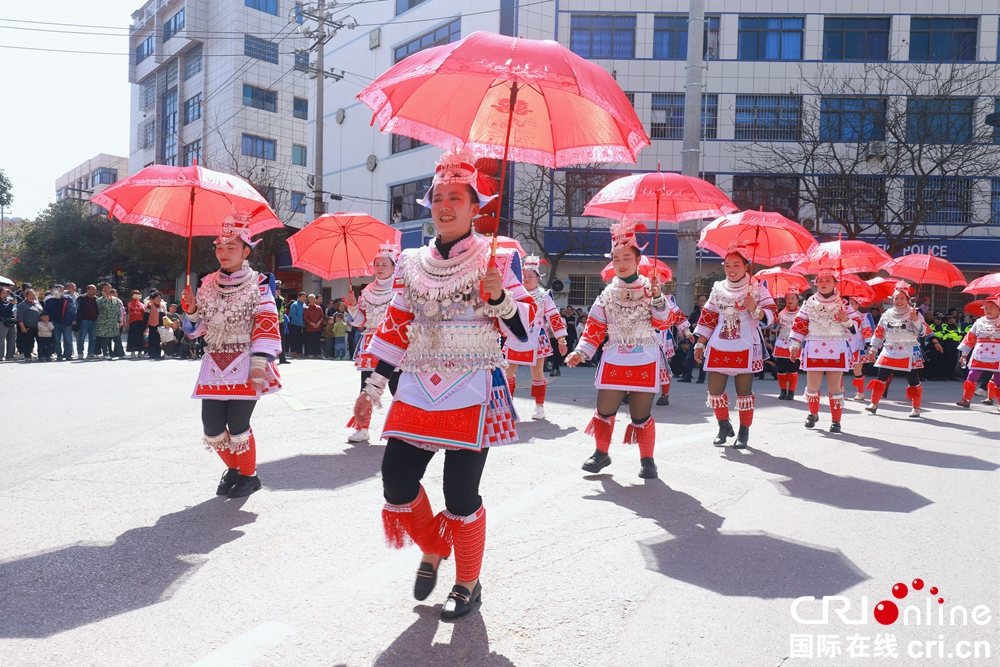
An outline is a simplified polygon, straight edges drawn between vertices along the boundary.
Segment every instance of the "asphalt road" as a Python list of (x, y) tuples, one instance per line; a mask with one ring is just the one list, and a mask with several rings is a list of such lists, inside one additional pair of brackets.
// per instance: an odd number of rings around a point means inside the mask
[[(492, 451), (482, 485), (489, 518), (482, 611), (451, 625), (438, 620), (455, 566), (446, 560), (437, 590), (422, 604), (410, 596), (418, 550), (389, 551), (381, 535), (380, 445), (348, 445), (346, 424), (360, 380), (347, 362), (299, 361), (282, 368), (286, 390), (259, 403), (254, 419), (264, 490), (240, 502), (213, 496), (222, 465), (200, 442), (200, 405), (188, 397), (197, 371), (195, 362), (124, 360), (0, 364), (4, 416), (0, 493), (0, 666), (122, 666), (547, 665), (700, 666), (997, 664), (1000, 600), (997, 560), (1000, 543), (1000, 413), (975, 401), (972, 411), (954, 407), (961, 383), (926, 383), (924, 418), (908, 419), (899, 380), (875, 418), (848, 400), (842, 436), (831, 435), (825, 398), (819, 430), (804, 429), (805, 404), (776, 401), (776, 381), (757, 382), (757, 411), (748, 451), (712, 447), (715, 425), (702, 385), (674, 383), (670, 406), (654, 408), (660, 480), (640, 480), (637, 449), (620, 444), (627, 419), (620, 417), (606, 474), (588, 475), (579, 468), (594, 446), (583, 431), (594, 407), (593, 369), (566, 370), (549, 385), (548, 421), (520, 424), (522, 443)], [(435, 457), (424, 482), (436, 510), (441, 507), (441, 457)], [(889, 626), (874, 621), (875, 604), (894, 600), (901, 618)], [(516, 403), (523, 417), (531, 414), (524, 368)], [(820, 601), (792, 604), (799, 596), (830, 597), (825, 624)], [(907, 583), (907, 598), (893, 598), (895, 583)], [(975, 648), (981, 657), (958, 660)], [(814, 658), (804, 657), (807, 635)]]

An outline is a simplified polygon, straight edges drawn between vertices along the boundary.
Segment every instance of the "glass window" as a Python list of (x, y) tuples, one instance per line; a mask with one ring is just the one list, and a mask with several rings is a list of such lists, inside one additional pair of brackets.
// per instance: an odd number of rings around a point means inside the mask
[(304, 23), (304, 17), (302, 13), (303, 7), (303, 2), (294, 2), (294, 10), (295, 22), (300, 25)]
[(202, 93), (199, 93), (184, 102), (184, 124), (187, 125), (195, 120), (200, 119), (202, 115), (201, 110)]
[(306, 213), (306, 193), (291, 191), (291, 206), (290, 208), (292, 213)]
[(395, 0), (395, 12), (397, 15), (417, 6), (427, 0)]
[(938, 62), (975, 61), (977, 40), (978, 22), (976, 18), (929, 17), (911, 17), (909, 61), (934, 61)]
[(568, 278), (570, 284), (569, 305), (575, 307), (589, 308), (601, 293), (606, 286), (600, 275), (569, 275)]
[[(650, 137), (665, 139), (683, 139), (683, 129), (685, 98), (684, 94), (667, 94), (653, 93), (652, 98), (652, 117)], [(701, 137), (711, 139), (717, 138), (718, 114), (718, 95), (702, 95), (701, 124)]]
[(307, 148), (303, 145), (292, 145), (292, 164), (299, 166), (307, 166)]
[(826, 17), (824, 21), (824, 60), (841, 61), (885, 61), (889, 59), (888, 54), (890, 19), (886, 17)]
[(967, 224), (972, 220), (973, 204), (973, 182), (971, 178), (963, 177), (910, 177), (904, 179), (903, 190), (903, 220), (909, 223), (952, 224)]
[(1000, 225), (1000, 179), (992, 179), (991, 184), (991, 212), (990, 223), (993, 224)]
[(263, 89), (247, 84), (243, 84), (243, 105), (248, 106), (270, 112), (276, 112), (277, 102), (277, 92)]
[(150, 118), (142, 123), (137, 127), (137, 146), (141, 149), (146, 149), (152, 147), (155, 141), (155, 119)]
[(907, 143), (923, 143), (940, 144), (965, 143), (971, 140), (973, 133), (973, 124), (974, 100), (970, 98), (908, 98), (907, 103), (907, 116), (906, 137)]
[[(680, 60), (686, 60), (687, 54), (688, 20), (686, 14), (677, 16), (655, 16), (654, 21), (654, 32), (653, 59)], [(705, 17), (705, 28), (703, 52), (703, 57), (707, 59), (718, 59), (718, 42), (720, 17)]]
[(583, 15), (573, 14), (571, 18), (571, 26), (570, 47), (573, 52), (585, 58), (598, 59), (631, 59), (635, 57), (636, 15)]
[[(994, 144), (1000, 144), (1000, 126), (993, 126), (992, 138)], [(1000, 98), (996, 98), (994, 104), (994, 110), (996, 113), (1000, 113)]]
[(302, 72), (308, 72), (310, 67), (310, 54), (307, 52), (296, 52), (294, 55), (294, 70)]
[(306, 120), (308, 119), (308, 100), (305, 98), (293, 97), (293, 117)]
[(881, 141), (885, 139), (886, 99), (873, 97), (853, 98), (829, 97), (821, 99), (820, 140), (826, 142), (856, 142)]
[(269, 139), (247, 134), (242, 134), (242, 154), (247, 156), (269, 160), (275, 160), (276, 150), (276, 144), (275, 140)]
[(109, 185), (116, 182), (118, 173), (116, 169), (103, 167), (93, 171), (91, 178), (91, 183), (93, 186), (100, 185)]
[(244, 0), (245, 6), (276, 16), (278, 15), (278, 0)]
[(761, 207), (766, 211), (775, 211), (793, 220), (799, 220), (799, 179), (791, 176), (757, 175), (749, 175), (743, 174), (733, 176), (733, 190), (732, 201), (742, 210), (757, 209)]
[(734, 139), (741, 140), (776, 141), (781, 140), (799, 140), (801, 135), (801, 122), (802, 96), (751, 95), (736, 95), (735, 127)]
[(143, 108), (147, 108), (154, 105), (156, 96), (156, 79), (155, 75), (152, 75), (144, 81), (140, 83), (140, 100)]
[(184, 72), (183, 79), (187, 80), (202, 71), (202, 59), (203, 47), (198, 45), (188, 51), (184, 56)]
[(404, 183), (390, 186), (390, 219), (394, 219), (395, 214), (399, 213), (402, 221), (425, 219), (430, 218), (430, 210), (417, 204), (417, 199), (422, 198), (431, 185), (432, 178), (424, 178)]
[(245, 35), (244, 40), (244, 55), (250, 57), (258, 59), (274, 64), (278, 64), (278, 44), (274, 42), (269, 41), (250, 35)]
[(802, 53), (804, 19), (800, 17), (739, 17), (738, 60), (802, 60)]
[(586, 205), (597, 193), (602, 188), (609, 183), (628, 174), (623, 172), (603, 171), (566, 171), (566, 213), (574, 217), (581, 216)]
[(499, 34), (513, 37), (515, 34), (515, 20), (517, 0), (501, 0), (500, 5), (500, 17)]
[(410, 55), (431, 47), (443, 45), (461, 40), (461, 19), (459, 18), (428, 32), (394, 49), (394, 63), (397, 63)]
[(176, 166), (178, 142), (177, 134), (178, 126), (178, 94), (175, 87), (164, 95), (162, 105), (162, 164)]
[(885, 209), (888, 193), (886, 176), (826, 176), (818, 178), (820, 218), (828, 222), (842, 222), (863, 224), (874, 222), (873, 211)]
[(155, 39), (152, 35), (135, 47), (135, 62), (137, 65), (154, 53), (154, 47)]
[(199, 139), (185, 145), (183, 153), (183, 166), (191, 166), (201, 162), (201, 140)]
[(163, 26), (163, 41), (166, 42), (174, 35), (185, 27), (185, 9), (181, 8), (178, 12), (171, 17), (167, 19)]
[(392, 154), (401, 153), (425, 145), (424, 142), (403, 135), (391, 134), (391, 150)]

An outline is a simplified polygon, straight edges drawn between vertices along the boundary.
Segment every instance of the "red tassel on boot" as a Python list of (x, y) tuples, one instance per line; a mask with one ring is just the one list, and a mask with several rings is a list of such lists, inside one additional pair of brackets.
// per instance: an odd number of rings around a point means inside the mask
[(230, 449), (234, 454), (238, 465), (234, 467), (239, 468), (241, 475), (248, 476), (253, 476), (256, 472), (255, 468), (256, 460), (255, 439), (252, 430), (249, 430), (242, 434), (230, 436)]
[(853, 386), (855, 387), (857, 394), (863, 395), (865, 391), (865, 386), (864, 377), (855, 377), (853, 381)]
[(820, 406), (820, 392), (811, 392), (807, 390), (805, 394), (809, 413), (813, 415), (818, 415)]
[(707, 400), (707, 406), (713, 409), (716, 419), (720, 421), (724, 421), (729, 419), (729, 403), (728, 394), (713, 395), (709, 392)]
[(755, 396), (752, 394), (744, 396), (737, 396), (737, 408), (739, 412), (739, 420), (741, 426), (747, 427), (752, 426), (755, 402)]
[(912, 409), (909, 417), (919, 417), (921, 408), (922, 394), (922, 385), (919, 384), (915, 386), (907, 386), (906, 393), (907, 398), (911, 400)]
[(871, 392), (871, 404), (867, 407), (865, 409), (874, 415), (886, 388), (886, 382), (875, 379), (868, 382), (868, 388)]
[(537, 406), (544, 404), (546, 395), (547, 386), (547, 382), (544, 378), (540, 380), (532, 380), (531, 395), (535, 400)]
[(779, 388), (783, 393), (787, 389), (788, 381), (787, 376), (789, 375), (784, 373), (778, 373), (777, 377)]
[(596, 448), (606, 454), (609, 450), (614, 428), (616, 416), (603, 417), (595, 410), (594, 415), (585, 430), (585, 434), (592, 435), (595, 437)]
[(451, 550), (450, 544), (442, 535), (438, 521), (435, 517), (425, 491), (421, 485), (416, 499), (406, 505), (395, 505), (386, 503), (382, 512), (383, 526), (387, 544), (393, 548), (402, 548), (408, 544), (415, 543), (425, 553), (433, 553), (445, 558), (449, 557)]
[(486, 516), (485, 507), (481, 506), (474, 514), (466, 517), (457, 516), (445, 511), (439, 515), (445, 535), (445, 540), (453, 545), (455, 553), (456, 571), (456, 580), (465, 582), (477, 580), (480, 574), (485, 545), (486, 527)]
[(799, 377), (798, 373), (789, 373), (789, 389), (792, 394), (794, 394), (797, 388), (798, 381)]
[[(833, 422), (840, 423), (842, 419), (844, 400), (843, 394), (835, 394), (837, 395), (830, 394), (828, 398), (831, 411), (831, 419)], [(817, 404), (818, 402), (818, 396), (817, 398)]]
[(998, 391), (997, 386), (993, 380), (992, 380), (987, 383), (988, 395), (988, 399), (996, 401), (998, 397)]
[(655, 441), (655, 420), (651, 417), (641, 423), (631, 422), (627, 427), (624, 440), (624, 444), (638, 444), (641, 458), (652, 458), (653, 456)]

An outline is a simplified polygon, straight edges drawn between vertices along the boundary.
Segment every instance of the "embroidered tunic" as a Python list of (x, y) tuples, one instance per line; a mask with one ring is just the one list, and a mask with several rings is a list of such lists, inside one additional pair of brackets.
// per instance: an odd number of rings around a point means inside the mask
[(528, 334), (528, 340), (522, 343), (516, 339), (506, 338), (504, 351), (507, 362), (511, 364), (533, 366), (539, 358), (552, 357), (553, 349), (550, 339), (549, 332), (557, 339), (565, 337), (567, 333), (565, 323), (556, 306), (550, 291), (542, 288), (538, 287), (533, 291), (527, 293), (534, 299), (536, 306), (536, 314)]
[(379, 325), (383, 319), (392, 299), (397, 292), (393, 286), (392, 277), (382, 280), (376, 279), (364, 288), (358, 300), (357, 305), (348, 307), (349, 320), (351, 325), (359, 328), (363, 327), (362, 340), (356, 348), (355, 357), (356, 368), (363, 371), (374, 370), (378, 360), (366, 351)]
[(930, 334), (930, 329), (920, 315), (915, 323), (910, 318), (911, 308), (907, 307), (902, 311), (897, 311), (894, 306), (883, 313), (875, 330), (871, 343), (873, 350), (880, 351), (874, 366), (889, 368), (902, 371), (923, 368), (924, 364), (918, 338)]
[(427, 246), (402, 252), (393, 281), (396, 292), (366, 352), (403, 371), (382, 432), (382, 438), (396, 437), (423, 449), (480, 449), (517, 441), (516, 418), (503, 370), (507, 365), (498, 339), (501, 332), (509, 338), (518, 337), (499, 316), (511, 298), (526, 333), (535, 318), (536, 302), (521, 285), (519, 255), (507, 249), (497, 253), (496, 260), (507, 296), (503, 303), (491, 307), (479, 292), (490, 258), (490, 241), (474, 234), (455, 243), (446, 259), (439, 254), (432, 240)]
[[(802, 346), (801, 361), (801, 369), (807, 371), (849, 371), (853, 367), (854, 357), (850, 344), (853, 333), (852, 328), (860, 330), (861, 322), (860, 315), (835, 292), (827, 298), (818, 293), (808, 298), (800, 309), (794, 321), (791, 334), (792, 341)], [(837, 321), (834, 316), (843, 308), (848, 318), (845, 322)]]
[[(266, 394), (278, 391), (281, 387), (279, 374), (274, 361), (281, 351), (277, 309), (269, 286), (268, 277), (251, 270), (245, 263), (243, 269), (228, 275), (220, 271), (208, 275), (203, 280), (196, 296), (197, 310), (194, 315), (185, 315), (183, 329), (191, 337), (205, 336), (206, 345), (193, 398), (224, 400), (240, 399), (255, 400)], [(268, 358), (263, 386), (249, 381), (250, 358), (254, 353)]]
[(997, 372), (1000, 368), (1000, 317), (991, 320), (984, 316), (977, 319), (967, 332), (958, 348), (961, 354), (969, 355), (968, 366), (970, 370), (989, 371)]
[[(777, 306), (765, 286), (758, 283), (751, 283), (748, 275), (734, 284), (727, 279), (716, 282), (701, 314), (695, 333), (709, 339), (705, 349), (705, 370), (730, 375), (761, 372), (766, 353), (761, 328), (773, 325), (777, 311)], [(743, 304), (748, 292), (754, 298), (764, 314), (765, 320), (761, 321), (745, 309)]]
[(799, 308), (792, 310), (785, 306), (778, 314), (775, 322), (773, 326), (776, 330), (776, 336), (773, 355), (777, 358), (788, 359), (790, 355), (791, 335), (793, 323), (799, 312)]

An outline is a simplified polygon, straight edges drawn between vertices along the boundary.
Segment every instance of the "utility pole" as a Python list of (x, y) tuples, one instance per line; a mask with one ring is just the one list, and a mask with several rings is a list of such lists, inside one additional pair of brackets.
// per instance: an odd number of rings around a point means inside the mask
[[(700, 145), (702, 96), (703, 88), (702, 82), (703, 72), (702, 68), (704, 33), (704, 0), (690, 0), (689, 6), (684, 118), (682, 150), (682, 175), (698, 177), (700, 173), (701, 149)], [(676, 301), (679, 307), (685, 312), (691, 312), (695, 302), (694, 290), (696, 274), (696, 246), (699, 235), (698, 221), (687, 221), (680, 224), (677, 233), (678, 246), (677, 283)]]

